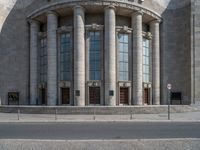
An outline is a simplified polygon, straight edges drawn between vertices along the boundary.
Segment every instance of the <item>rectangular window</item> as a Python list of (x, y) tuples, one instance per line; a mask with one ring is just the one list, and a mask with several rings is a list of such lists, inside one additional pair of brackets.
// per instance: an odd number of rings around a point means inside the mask
[(42, 38), (40, 41), (40, 68), (39, 66), (40, 70), (40, 82), (42, 83), (47, 82), (47, 40), (46, 38)]
[(119, 73), (119, 80), (124, 81), (128, 81), (129, 79), (129, 62), (128, 53), (129, 49), (128, 34), (120, 33), (118, 35), (118, 57)]
[(60, 80), (63, 81), (70, 81), (71, 77), (71, 48), (72, 50), (71, 41), (71, 37), (70, 33), (62, 33), (60, 36)]
[(100, 74), (101, 72), (101, 65), (100, 61), (101, 53), (101, 44), (100, 31), (90, 31), (89, 34), (90, 43), (89, 48), (89, 79), (92, 80), (100, 80), (101, 78)]
[(148, 83), (150, 82), (150, 43), (148, 39), (144, 38), (143, 39), (143, 82)]

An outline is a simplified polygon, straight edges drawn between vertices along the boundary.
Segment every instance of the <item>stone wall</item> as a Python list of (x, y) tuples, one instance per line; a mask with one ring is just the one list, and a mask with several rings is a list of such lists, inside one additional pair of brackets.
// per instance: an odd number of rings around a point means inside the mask
[(162, 14), (163, 20), (161, 32), (162, 36), (161, 43), (161, 79), (162, 85), (161, 83), (162, 89), (162, 100), (164, 104), (167, 104), (167, 89), (166, 87), (168, 83), (172, 83), (172, 92), (182, 92), (183, 105), (184, 104), (190, 104), (191, 98), (191, 44), (190, 35), (191, 33), (190, 28), (191, 30), (190, 22), (191, 14), (190, 16), (191, 5), (189, 4), (185, 6), (185, 7), (173, 10), (172, 9), (168, 9)]
[[(0, 96), (3, 104), (7, 104), (7, 92), (20, 92), (20, 104), (28, 104), (29, 94), (29, 26), (27, 20), (26, 21), (28, 15), (35, 10), (44, 6), (50, 3), (65, 1), (70, 1), (68, 0), (55, 0), (48, 2), (45, 0), (0, 0), (0, 61)], [(169, 82), (173, 84), (173, 90), (183, 92), (184, 104), (189, 104), (191, 97), (191, 66), (190, 51), (191, 53), (190, 33), (191, 29), (190, 24), (191, 15), (190, 14), (190, 0), (169, 0), (146, 0), (141, 5), (137, 1), (133, 1), (133, 4), (139, 6), (147, 8), (162, 16), (163, 20), (161, 32), (162, 36), (162, 43), (161, 58), (162, 62), (161, 67), (162, 75), (161, 82), (163, 79), (162, 86), (162, 100), (165, 105), (166, 101), (166, 84)], [(195, 95), (196, 99), (200, 99), (200, 91), (198, 88), (200, 85), (200, 70), (198, 65), (200, 53), (198, 51), (198, 46), (199, 42), (196, 42), (196, 55), (195, 60), (196, 64), (195, 77)], [(198, 30), (200, 15), (196, 15), (195, 29)], [(196, 40), (200, 37), (198, 32), (196, 32)], [(196, 7), (200, 7), (199, 0), (197, 0), (198, 3)], [(128, 25), (129, 21), (124, 20)]]
[(16, 6), (11, 2), (15, 2), (13, 1), (8, 1), (8, 3), (4, 5), (3, 5), (1, 0), (1, 7), (2, 7), (0, 16), (4, 17), (3, 18), (1, 24), (2, 28), (0, 34), (0, 61), (1, 59), (0, 68), (0, 95), (2, 100), (2, 104), (7, 104), (7, 92), (20, 92), (20, 104), (27, 104), (28, 94), (29, 96), (28, 92), (29, 68), (29, 31), (28, 24), (26, 18), (26, 10), (22, 8), (22, 9), (18, 6), (14, 9), (12, 8)]

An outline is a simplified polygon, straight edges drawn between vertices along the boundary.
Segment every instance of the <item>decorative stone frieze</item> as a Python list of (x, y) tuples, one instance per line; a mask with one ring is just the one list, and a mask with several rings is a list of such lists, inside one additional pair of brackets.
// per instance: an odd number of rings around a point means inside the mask
[(131, 82), (125, 81), (119, 81), (119, 86), (122, 87), (131, 87)]
[(47, 88), (47, 84), (45, 83), (40, 83), (39, 85), (38, 83), (38, 88), (41, 89), (46, 89)]
[(73, 28), (74, 27), (68, 26), (63, 26), (57, 29), (58, 34), (59, 33), (66, 32), (71, 32)]
[(48, 37), (47, 36), (47, 32), (38, 32), (39, 39), (40, 38)]
[(59, 87), (63, 88), (70, 87), (71, 87), (71, 82), (67, 81), (60, 81), (59, 83)]
[(101, 87), (101, 81), (88, 81), (87, 84), (89, 87)]
[(85, 26), (86, 30), (95, 30), (93, 31), (97, 30), (95, 31), (99, 30), (103, 30), (104, 26), (104, 25), (93, 24), (91, 25), (87, 25)]
[(152, 36), (151, 32), (143, 32), (143, 37), (148, 38), (146, 39), (152, 40)]
[(152, 86), (152, 84), (150, 83), (143, 83), (143, 87), (146, 88), (151, 88)]
[(131, 32), (132, 34), (132, 29), (127, 26), (119, 26), (121, 27), (117, 26), (116, 29), (117, 32), (126, 33), (130, 34)]

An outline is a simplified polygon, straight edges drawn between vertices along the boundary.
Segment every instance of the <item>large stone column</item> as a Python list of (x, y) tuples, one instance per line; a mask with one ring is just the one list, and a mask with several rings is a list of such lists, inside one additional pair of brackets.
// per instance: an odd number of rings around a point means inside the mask
[(57, 14), (52, 11), (49, 11), (47, 14), (47, 60), (48, 58), (47, 63), (48, 61), (47, 68), (47, 105), (52, 106), (58, 105), (57, 104), (57, 31), (58, 21)]
[(38, 72), (37, 74), (38, 69), (37, 65), (38, 53), (38, 38), (39, 26), (39, 22), (35, 21), (36, 20), (31, 20), (30, 23), (30, 105), (36, 105), (37, 103), (38, 94), (37, 92)]
[(75, 6), (74, 9), (74, 87), (75, 93), (74, 91), (75, 96), (75, 100), (74, 104), (78, 106), (85, 106), (85, 18), (84, 8), (80, 6)]
[(132, 15), (132, 19), (133, 37), (133, 89), (133, 104), (136, 105), (142, 105), (143, 103), (143, 71), (142, 73), (143, 67), (143, 60), (142, 62), (143, 54), (143, 50), (142, 43), (143, 39), (142, 32), (142, 17), (143, 13), (139, 11), (138, 12), (134, 12)]
[(160, 20), (155, 20), (150, 23), (150, 28), (152, 35), (152, 53), (153, 57), (152, 66), (152, 73), (153, 81), (152, 85), (153, 95), (153, 104), (156, 105), (160, 105), (160, 35), (159, 30)]
[(116, 20), (115, 11), (115, 7), (111, 6), (109, 6), (105, 8), (105, 104), (111, 106), (115, 106), (116, 104), (116, 94), (117, 96), (116, 89), (116, 28)]

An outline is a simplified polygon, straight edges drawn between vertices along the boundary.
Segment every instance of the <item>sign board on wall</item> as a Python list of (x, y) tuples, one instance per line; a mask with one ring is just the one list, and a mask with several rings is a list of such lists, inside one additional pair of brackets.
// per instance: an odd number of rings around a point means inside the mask
[(8, 105), (19, 105), (19, 92), (9, 92), (8, 95)]

